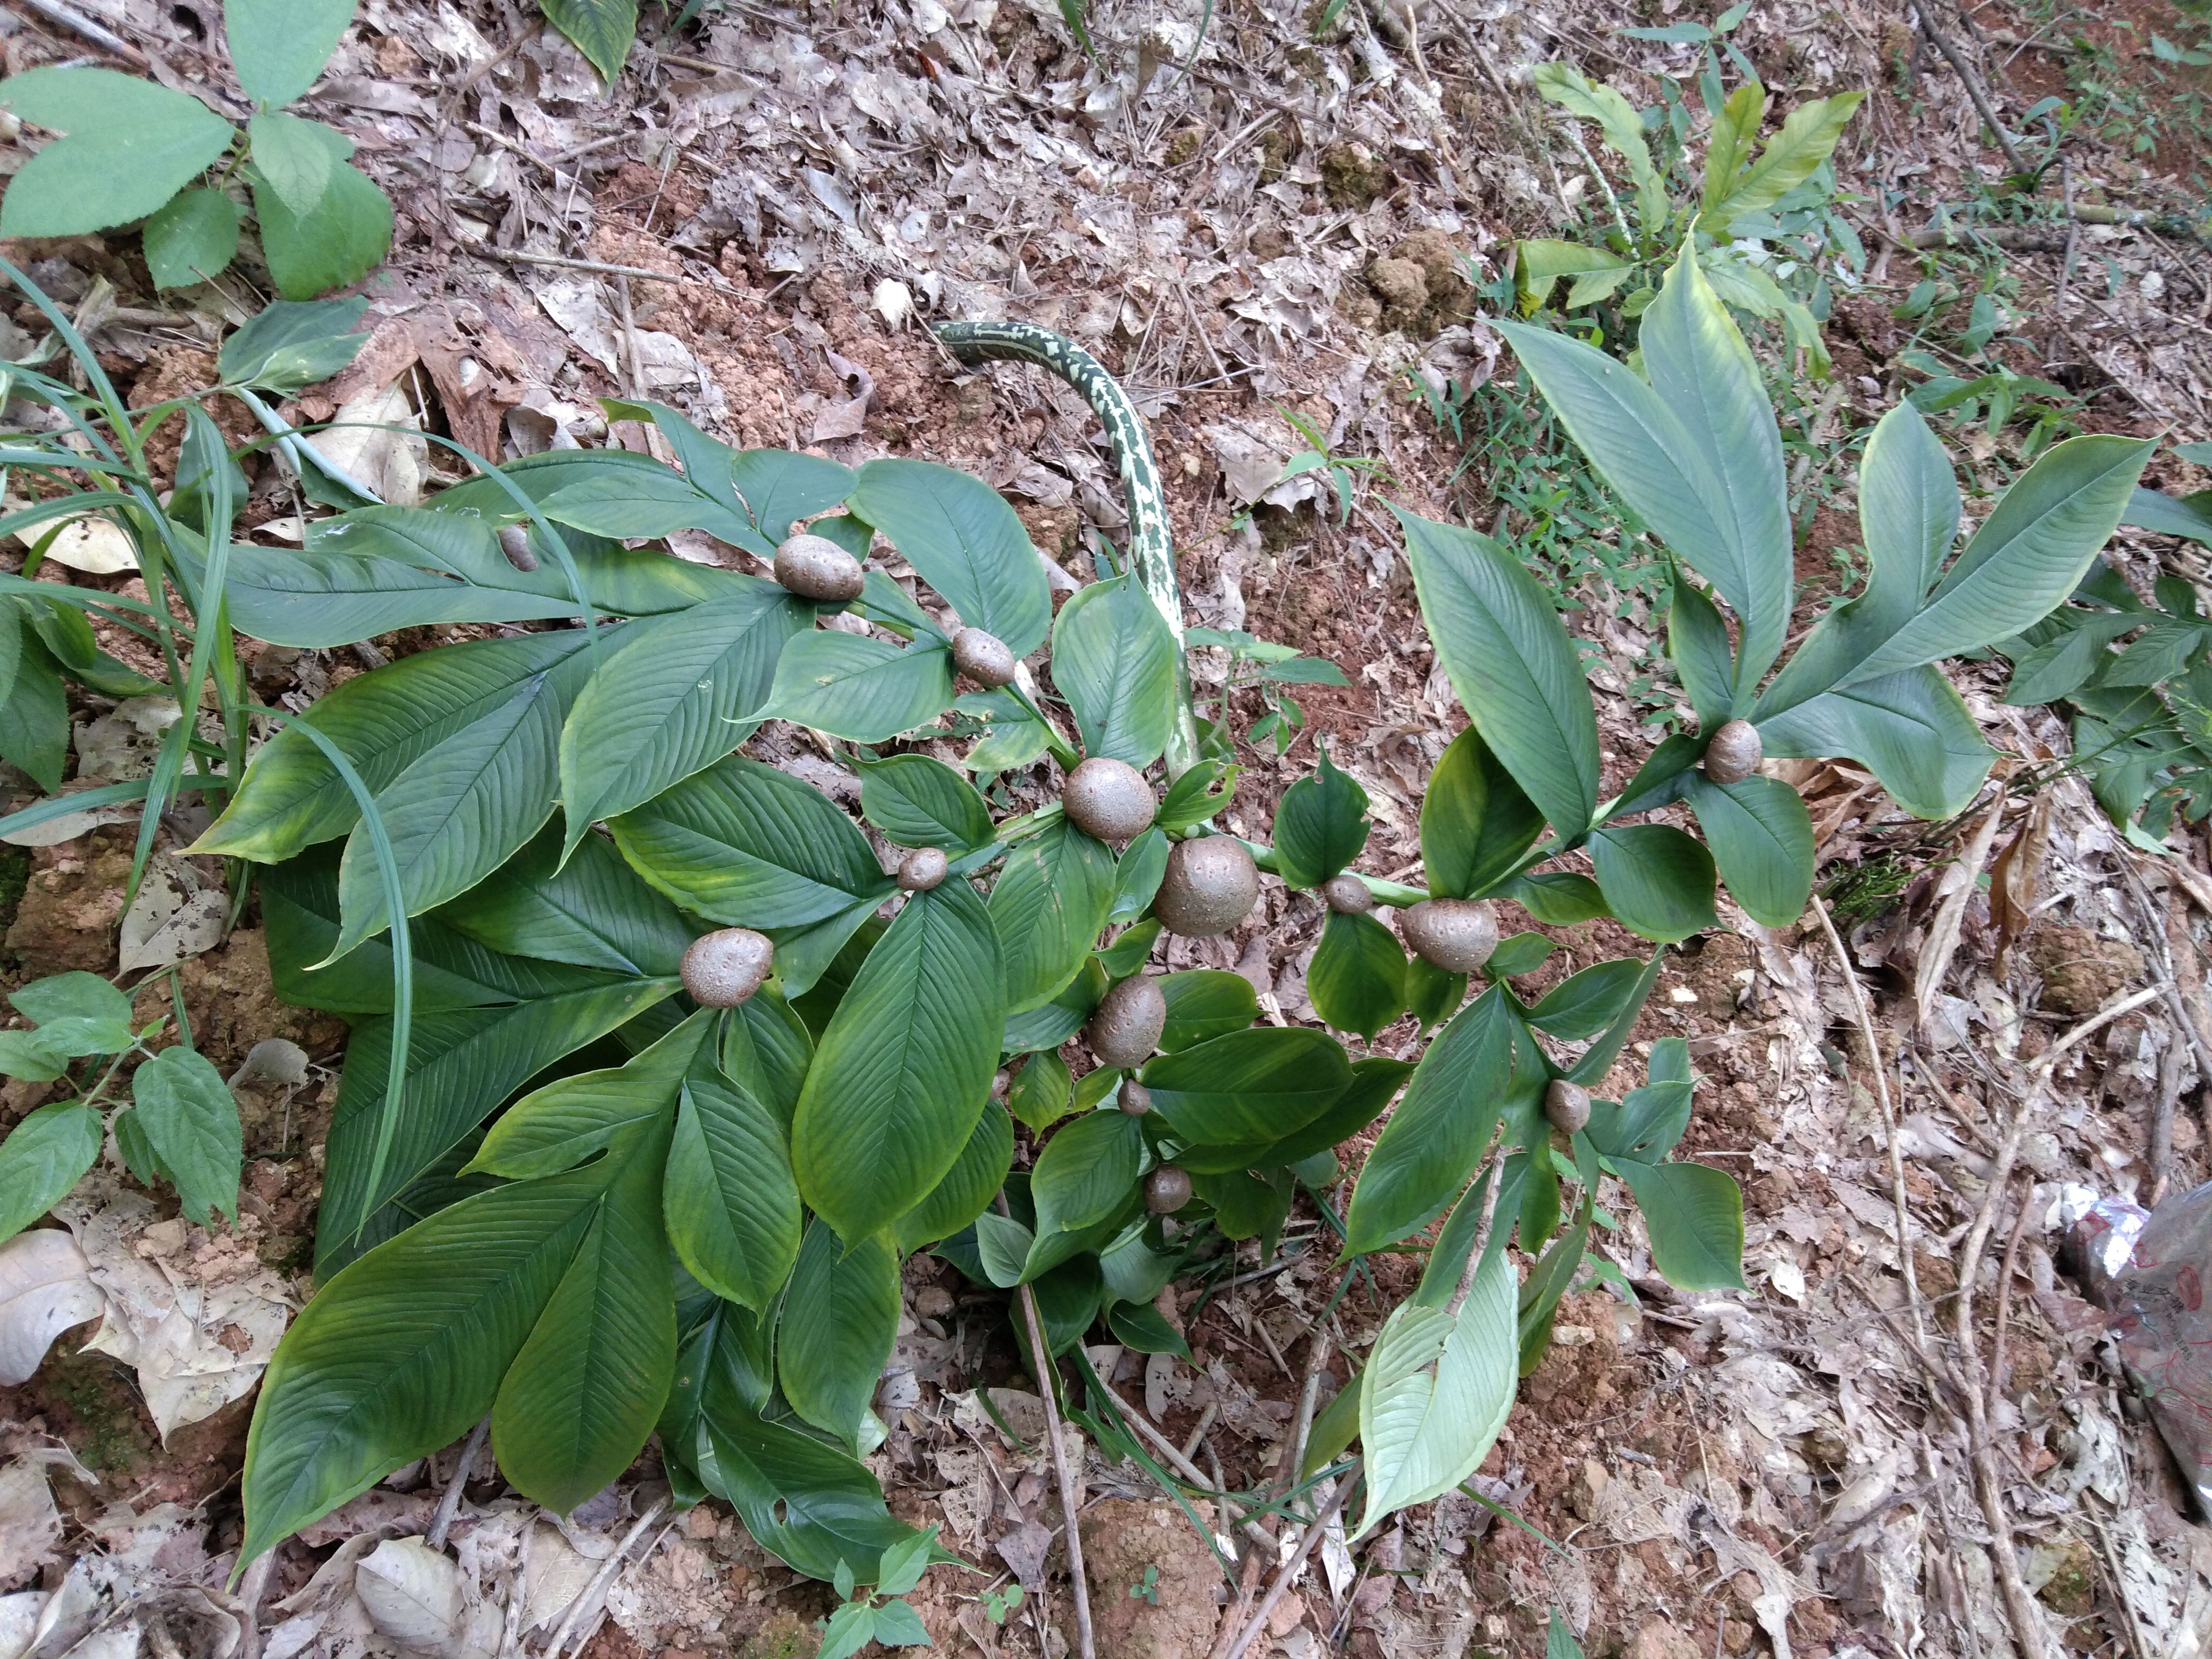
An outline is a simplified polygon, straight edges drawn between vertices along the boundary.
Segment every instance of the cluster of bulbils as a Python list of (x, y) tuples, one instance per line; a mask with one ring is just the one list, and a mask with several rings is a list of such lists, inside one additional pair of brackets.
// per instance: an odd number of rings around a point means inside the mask
[[(1152, 908), (1166, 930), (1188, 937), (1213, 937), (1232, 929), (1249, 914), (1259, 896), (1258, 869), (1249, 848), (1234, 836), (1213, 835), (1178, 842), (1171, 849)], [(1069, 823), (1101, 841), (1125, 844), (1152, 827), (1158, 803), (1139, 770), (1121, 761), (1095, 756), (1080, 763), (1066, 778), (1060, 803)], [(1496, 909), (1483, 900), (1431, 898), (1404, 908), (1398, 927), (1407, 945), (1433, 966), (1452, 975), (1474, 972), (1487, 963), (1500, 939)], [(773, 942), (756, 930), (730, 927), (695, 940), (682, 959), (680, 975), (685, 991), (702, 1007), (732, 1008), (751, 998), (773, 971)], [(1132, 1073), (1151, 1058), (1164, 1032), (1168, 1007), (1158, 982), (1139, 972), (1113, 984), (1084, 1030), (1098, 1064)], [(774, 559), (775, 580), (798, 597), (824, 603), (848, 603), (862, 592), (866, 573), (858, 557), (828, 538), (800, 532), (781, 543)], [(1002, 640), (972, 626), (955, 633), (951, 650), (957, 671), (986, 689), (1003, 688), (1016, 678), (1016, 659)], [(1726, 722), (1711, 739), (1703, 766), (1709, 781), (1727, 785), (1749, 777), (1762, 758), (1759, 733), (1747, 721)], [(1565, 1134), (1579, 1132), (1590, 1118), (1590, 1097), (1583, 1086), (1559, 1078), (1547, 1086), (1544, 1108), (1550, 1124)], [(1145, 1201), (1153, 1214), (1170, 1214), (1188, 1204), (1194, 1189), (1188, 1172), (1167, 1164), (1145, 1178)], [(945, 879), (949, 860), (939, 848), (908, 852), (894, 873), (898, 887), (908, 892), (929, 891)], [(1376, 896), (1361, 878), (1347, 871), (1323, 884), (1321, 896), (1335, 913), (1365, 914), (1376, 908)], [(1150, 1091), (1132, 1076), (1121, 1083), (1117, 1101), (1122, 1112), (1141, 1116), (1151, 1110)]]

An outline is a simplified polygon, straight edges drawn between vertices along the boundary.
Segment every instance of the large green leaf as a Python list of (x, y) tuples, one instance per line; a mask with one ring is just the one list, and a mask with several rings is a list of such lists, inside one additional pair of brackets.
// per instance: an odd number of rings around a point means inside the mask
[(1157, 981), (1167, 1006), (1167, 1018), (1159, 1044), (1161, 1051), (1171, 1054), (1207, 1040), (1250, 1027), (1258, 1018), (1257, 994), (1251, 982), (1240, 975), (1219, 969), (1192, 969), (1160, 975)]
[(800, 1206), (781, 1119), (764, 1099), (765, 1079), (726, 1074), (711, 1048), (703, 1050), (684, 1085), (664, 1191), (670, 1241), (693, 1276), (721, 1296), (763, 1313), (788, 1276), (800, 1242)]
[(606, 1487), (632, 1462), (653, 1430), (674, 1378), (676, 1352), (675, 1310), (661, 1212), (661, 1185), (669, 1135), (665, 1120), (635, 1128), (612, 1146), (607, 1162), (611, 1172), (597, 1213), (501, 1388), (491, 1413), (493, 1449), (501, 1472), (521, 1491), (550, 1509), (565, 1513)]
[(1685, 690), (1688, 693), (1701, 727), (1709, 732), (1730, 718), (1735, 706), (1735, 670), (1732, 649), (1724, 622), (1712, 602), (1677, 568), (1673, 573), (1667, 651)]
[(1048, 1001), (1067, 984), (1087, 959), (1105, 922), (1115, 890), (1115, 866), (1109, 848), (1062, 819), (1010, 850), (993, 889), (988, 909), (1004, 953), (1007, 1010), (1015, 1014)]
[(720, 1064), (726, 1075), (740, 1081), (771, 1109), (787, 1136), (814, 1050), (808, 1028), (787, 1001), (766, 986), (724, 1022)]
[(725, 599), (634, 624), (619, 632), (617, 647), (580, 693), (559, 738), (560, 789), (570, 848), (580, 841), (594, 820), (612, 817), (645, 803), (733, 750), (753, 730), (748, 718), (767, 702), (784, 644), (808, 624), (811, 609), (772, 582), (759, 580)]
[(42, 1216), (69, 1194), (100, 1154), (103, 1123), (98, 1112), (72, 1100), (37, 1108), (15, 1124), (0, 1144), (0, 1242), (8, 1239)]
[(505, 1178), (539, 1178), (563, 1173), (610, 1146), (618, 1136), (653, 1125), (665, 1126), (676, 1111), (684, 1080), (713, 1033), (713, 1015), (706, 1011), (693, 1014), (623, 1064), (565, 1076), (530, 1092), (497, 1121), (462, 1174), (481, 1173)]
[[(507, 702), (417, 760), (376, 794), (375, 807), (395, 858), (405, 914), (416, 915), (468, 890), (526, 844), (551, 816), (557, 782), (557, 749), (565, 702), (562, 679), (549, 672), (532, 677)], [(367, 824), (356, 824), (341, 862), (338, 883), (343, 932), (335, 951), (341, 954), (389, 926), (391, 917), (376, 844)]]
[(1492, 1136), (1511, 1084), (1518, 1095), (1542, 1087), (1542, 1079), (1516, 1079), (1514, 1040), (1518, 1024), (1503, 988), (1494, 988), (1459, 1012), (1430, 1042), (1389, 1122), (1366, 1159), (1346, 1217), (1346, 1250), (1359, 1254), (1398, 1242), (1431, 1220), (1463, 1187)]
[(163, 1048), (131, 1075), (135, 1120), (171, 1176), (187, 1218), (211, 1227), (218, 1212), (236, 1222), (244, 1147), (239, 1107), (217, 1069), (204, 1056), (180, 1044)]
[(1419, 829), (1424, 865), (1432, 892), (1443, 896), (1468, 897), (1482, 892), (1516, 866), (1542, 831), (1543, 815), (1491, 750), (1476, 727), (1471, 726), (1450, 742), (1432, 774), (1420, 811)]
[(1615, 1020), (1635, 996), (1645, 969), (1645, 962), (1632, 958), (1600, 963), (1575, 973), (1550, 991), (1528, 1012), (1528, 1024), (1565, 1042), (1591, 1039)]
[(1809, 815), (1798, 793), (1778, 779), (1755, 775), (1729, 785), (1716, 785), (1694, 772), (1686, 775), (1687, 799), (1697, 817), (1720, 875), (1736, 901), (1754, 921), (1771, 927), (1789, 927), (1803, 915), (1814, 878), (1815, 848)]
[(254, 167), (271, 189), (295, 214), (311, 212), (327, 190), (332, 167), (353, 155), (354, 143), (341, 133), (317, 123), (266, 108), (252, 115), (247, 126)]
[(544, 9), (549, 20), (591, 61), (611, 89), (621, 71), (635, 36), (637, 14), (636, 0), (544, 0)]
[[(673, 975), (694, 932), (669, 902), (640, 878), (604, 836), (588, 836), (563, 865), (559, 832), (549, 827), (494, 874), (438, 911), (436, 920), (496, 953), (568, 963), (629, 976)], [(415, 939), (418, 959), (423, 947)]]
[(850, 498), (854, 511), (888, 538), (927, 583), (955, 609), (963, 624), (985, 629), (1003, 641), (1018, 659), (1043, 642), (1052, 619), (1049, 591), (1040, 558), (1018, 516), (997, 492), (966, 473), (927, 462), (884, 458), (861, 466)]
[(1793, 109), (1757, 161), (1739, 178), (1729, 168), (1723, 188), (1709, 196), (1706, 215), (1699, 228), (1718, 240), (1725, 239), (1729, 225), (1745, 215), (1765, 211), (1804, 182), (1831, 156), (1848, 121), (1867, 94), (1861, 90), (1802, 103)]
[(1600, 888), (1614, 915), (1632, 931), (1656, 941), (1670, 943), (1717, 925), (1714, 902), (1716, 872), (1713, 856), (1695, 839), (1668, 824), (1638, 824), (1603, 828), (1592, 835), (1589, 848)]
[(1487, 1253), (1455, 1317), (1439, 1308), (1408, 1301), (1392, 1313), (1363, 1373), (1358, 1418), (1369, 1492), (1360, 1535), (1399, 1509), (1431, 1500), (1454, 1489), (1474, 1473), (1502, 1431), (1514, 1400), (1519, 1352), (1516, 1328), (1516, 1271), (1502, 1249)]
[(1770, 757), (1849, 757), (1868, 766), (1900, 805), (1917, 817), (1941, 820), (1964, 810), (1978, 790), (1996, 757), (1962, 700), (1937, 668), (1925, 666), (1819, 695), (1782, 713), (1757, 721), (1765, 752)]
[(273, 108), (302, 96), (317, 78), (353, 17), (356, 0), (224, 0), (224, 17), (233, 68), (247, 95)]
[(725, 540), (747, 532), (750, 524), (736, 509), (670, 468), (604, 472), (580, 478), (545, 497), (540, 505), (546, 518), (609, 539), (663, 538), (680, 530), (698, 528)]
[(930, 723), (954, 701), (950, 649), (933, 642), (900, 647), (881, 639), (823, 629), (799, 634), (786, 644), (777, 667), (769, 705), (763, 712), (860, 743), (877, 744)]
[(862, 1422), (896, 1340), (901, 1304), (896, 1254), (882, 1236), (866, 1236), (849, 1246), (819, 1218), (809, 1225), (792, 1273), (777, 1338), (777, 1372), (785, 1395), (800, 1416), (857, 1450)]
[(1152, 1060), (1142, 1073), (1154, 1107), (1181, 1139), (1200, 1144), (1231, 1145), (1275, 1141), (1300, 1129), (1329, 1108), (1352, 1081), (1351, 1065), (1341, 1047), (1330, 1036), (1304, 1027), (1261, 1027), (1230, 1032)]
[[(1674, 546), (1677, 554), (1701, 570), (1735, 608), (1742, 628), (1734, 677), (1734, 714), (1747, 707), (1761, 678), (1781, 651), (1793, 595), (1793, 545), (1779, 434), (1762, 374), (1739, 330), (1708, 284), (1687, 240), (1643, 321), (1638, 343), (1653, 391), (1674, 418), (1672, 440), (1696, 455), (1701, 470), (1691, 475), (1709, 489), (1705, 501), (1721, 533), (1721, 540), (1707, 547)], [(1610, 471), (1608, 457), (1593, 455), (1602, 471)]]
[(154, 82), (102, 68), (35, 68), (0, 82), (0, 106), (27, 123), (69, 135), (45, 146), (15, 173), (0, 208), (0, 236), (42, 238), (70, 235), (128, 223), (152, 214), (223, 155), (236, 134), (232, 125), (197, 100)]
[(735, 453), (728, 464), (732, 484), (750, 513), (757, 540), (741, 544), (763, 557), (771, 557), (776, 546), (789, 535), (795, 520), (813, 516), (844, 500), (853, 490), (855, 477), (852, 470), (827, 459), (787, 449), (757, 449)]
[(1139, 1121), (1116, 1109), (1099, 1109), (1077, 1118), (1053, 1135), (1038, 1158), (1030, 1182), (1039, 1235), (1085, 1229), (1107, 1218), (1122, 1206), (1135, 1185), (1143, 1164), (1145, 1141)]
[(1645, 1164), (1625, 1158), (1612, 1166), (1634, 1193), (1650, 1239), (1654, 1265), (1671, 1285), (1685, 1290), (1742, 1289), (1743, 1216), (1741, 1191), (1734, 1179), (1721, 1170), (1691, 1163)]
[(982, 903), (965, 881), (957, 878), (912, 897), (868, 956), (823, 1034), (799, 1102), (793, 1133), (793, 1164), (801, 1192), (813, 1209), (848, 1241), (867, 1238), (911, 1208), (933, 1189), (957, 1160), (988, 1097), (1004, 1018), (1000, 943)]
[(240, 1559), (250, 1559), (374, 1484), (398, 1466), (452, 1443), (491, 1409), (503, 1376), (562, 1281), (580, 1245), (596, 1221), (613, 1170), (610, 1159), (550, 1180), (502, 1186), (441, 1211), (360, 1258), (309, 1301), (283, 1340), (264, 1378), (247, 1444), (243, 1496), (247, 1522)]
[(1014, 1145), (1012, 1120), (1006, 1108), (994, 1100), (987, 1104), (953, 1168), (922, 1200), (896, 1220), (891, 1230), (894, 1243), (901, 1252), (908, 1253), (954, 1234), (972, 1224), (988, 1206), (1011, 1170)]
[(1364, 788), (1323, 752), (1314, 772), (1291, 784), (1280, 799), (1274, 820), (1274, 842), (1279, 873), (1288, 885), (1304, 888), (1318, 886), (1352, 863), (1366, 843), (1370, 828), (1365, 815), (1369, 799)]
[(1905, 398), (1877, 423), (1863, 453), (1859, 473), (1859, 514), (1871, 572), (1864, 599), (1869, 607), (1894, 618), (1892, 627), (1908, 617), (1937, 577), (1958, 534), (1961, 509), (1960, 495), (1948, 457), (1912, 400)]
[(823, 921), (867, 902), (870, 908), (895, 889), (863, 835), (848, 817), (811, 786), (764, 763), (733, 756), (612, 822), (611, 828), (622, 854), (646, 879), (684, 908), (718, 922), (769, 930)]
[(1599, 786), (1598, 744), (1593, 705), (1577, 654), (1547, 596), (1516, 558), (1486, 536), (1463, 527), (1436, 523), (1394, 507), (1402, 527), (1427, 629), (1459, 697), (1501, 763), (1561, 836), (1577, 835), (1590, 822)]
[(989, 844), (994, 834), (989, 807), (972, 785), (956, 770), (925, 755), (904, 754), (861, 764), (863, 816), (890, 841), (901, 847), (939, 847), (956, 857)]
[(17, 669), (5, 701), (0, 703), (0, 757), (21, 769), (49, 793), (58, 791), (70, 740), (69, 707), (59, 671), (42, 643), (22, 631)]
[[(343, 751), (371, 790), (380, 792), (442, 743), (511, 704), (539, 675), (557, 675), (569, 692), (581, 682), (589, 666), (580, 630), (462, 643), (412, 655), (343, 683), (290, 723), (311, 723)], [(290, 857), (308, 845), (344, 835), (359, 821), (356, 799), (319, 749), (289, 726), (261, 748), (228, 807), (191, 850), (271, 863)]]
[(317, 1229), (318, 1273), (346, 1258), (350, 1241), (374, 1213), (461, 1141), (525, 1081), (553, 1061), (611, 1030), (677, 988), (673, 980), (633, 980), (520, 1005), (417, 1013), (413, 1024), (406, 1081), (383, 1181), (374, 1192), (368, 1186), (390, 1060), (391, 1020), (382, 1016), (355, 1024), (328, 1142), (327, 1171)]
[(1175, 722), (1178, 672), (1176, 644), (1158, 609), (1133, 576), (1125, 575), (1085, 586), (1065, 604), (1053, 626), (1052, 679), (1074, 713), (1085, 754), (1119, 759), (1143, 769), (1161, 755)]
[(1307, 991), (1316, 1011), (1329, 1026), (1356, 1032), (1367, 1042), (1405, 1011), (1407, 956), (1393, 932), (1371, 916), (1334, 912), (1328, 915), (1307, 974)]

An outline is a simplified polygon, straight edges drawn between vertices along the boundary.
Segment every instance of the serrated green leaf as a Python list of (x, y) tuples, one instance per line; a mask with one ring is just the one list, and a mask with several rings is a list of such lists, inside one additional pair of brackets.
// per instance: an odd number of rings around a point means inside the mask
[(10, 1238), (65, 1198), (100, 1156), (103, 1126), (99, 1112), (74, 1101), (40, 1107), (21, 1119), (0, 1142), (0, 1242)]
[(347, 162), (333, 163), (323, 194), (311, 211), (296, 214), (274, 190), (256, 183), (253, 192), (263, 252), (278, 291), (286, 298), (301, 301), (358, 280), (385, 258), (392, 242), (394, 222), (392, 204), (367, 176)]
[(67, 135), (40, 149), (14, 174), (0, 207), (0, 237), (56, 237), (104, 229), (150, 216), (221, 158), (232, 143), (236, 129), (194, 98), (148, 81), (98, 67), (37, 68), (0, 82), (0, 106), (24, 121)]
[(236, 1221), (244, 1142), (238, 1106), (217, 1069), (203, 1056), (179, 1044), (161, 1050), (131, 1076), (136, 1121), (173, 1179), (186, 1217), (211, 1227), (218, 1212)]
[(181, 191), (147, 221), (143, 232), (143, 249), (158, 290), (188, 287), (213, 279), (229, 265), (237, 251), (240, 222), (237, 206), (221, 191), (198, 188)]
[(342, 133), (317, 123), (264, 108), (250, 118), (247, 129), (253, 167), (293, 214), (310, 215), (326, 194), (334, 168), (353, 155), (354, 143)]
[(224, 0), (226, 33), (234, 71), (250, 97), (272, 106), (289, 103), (304, 94), (317, 78), (354, 15), (356, 0)]

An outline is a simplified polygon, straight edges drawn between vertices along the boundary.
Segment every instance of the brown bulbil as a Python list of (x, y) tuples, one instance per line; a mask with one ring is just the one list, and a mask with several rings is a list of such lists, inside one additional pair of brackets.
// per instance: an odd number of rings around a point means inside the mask
[(1571, 1135), (1581, 1131), (1589, 1122), (1591, 1113), (1590, 1096), (1584, 1088), (1563, 1078), (1553, 1079), (1547, 1087), (1544, 1103), (1545, 1115), (1553, 1127), (1564, 1133)]
[(1193, 1194), (1192, 1182), (1188, 1173), (1180, 1167), (1170, 1164), (1158, 1167), (1145, 1178), (1144, 1188), (1146, 1207), (1152, 1213), (1164, 1215), (1178, 1212), (1188, 1203)]
[(1363, 881), (1351, 872), (1343, 872), (1331, 878), (1322, 886), (1321, 892), (1330, 910), (1334, 913), (1358, 915), (1369, 913), (1376, 908), (1376, 900)]
[(1016, 659), (1010, 648), (996, 636), (977, 628), (962, 628), (952, 639), (952, 654), (956, 670), (982, 687), (996, 690), (1011, 683), (1016, 678)]
[(776, 550), (773, 573), (777, 582), (794, 595), (816, 602), (844, 603), (859, 597), (865, 584), (865, 571), (860, 561), (838, 544), (821, 536), (801, 532), (787, 538)]
[(1491, 957), (1499, 939), (1495, 908), (1486, 901), (1449, 899), (1425, 900), (1411, 906), (1401, 915), (1400, 930), (1409, 947), (1433, 965), (1451, 973), (1470, 972), (1481, 967)]
[(1125, 1115), (1140, 1116), (1149, 1114), (1152, 1109), (1152, 1097), (1149, 1089), (1133, 1078), (1124, 1079), (1119, 1086), (1118, 1107)]
[(1249, 851), (1238, 840), (1224, 836), (1212, 836), (1178, 842), (1170, 851), (1153, 907), (1155, 915), (1170, 932), (1188, 937), (1206, 937), (1226, 933), (1249, 915), (1259, 893), (1258, 871)]
[(919, 1317), (941, 1320), (952, 1313), (955, 1304), (953, 1296), (943, 1285), (932, 1285), (923, 1286), (915, 1292), (914, 1303), (915, 1310)]
[(1100, 1064), (1127, 1070), (1140, 1066), (1155, 1051), (1164, 1027), (1167, 1011), (1164, 995), (1156, 981), (1139, 973), (1115, 983), (1101, 1001), (1086, 1028), (1086, 1040)]
[(679, 971), (684, 990), (702, 1007), (733, 1008), (747, 1001), (761, 987), (773, 969), (773, 944), (765, 935), (748, 928), (732, 927), (712, 932), (694, 941), (682, 957)]
[(523, 573), (534, 572), (539, 565), (530, 544), (527, 532), (520, 524), (502, 526), (498, 532), (498, 540), (503, 554), (513, 568)]
[(1152, 789), (1139, 771), (1122, 761), (1095, 756), (1081, 763), (1067, 776), (1061, 794), (1061, 805), (1069, 821), (1085, 833), (1109, 842), (1126, 842), (1142, 833), (1153, 821), (1157, 805)]
[(1723, 725), (1714, 734), (1705, 754), (1703, 769), (1708, 780), (1717, 784), (1731, 784), (1747, 779), (1757, 770), (1763, 755), (1762, 741), (1757, 729), (1746, 720), (1732, 720)]
[(896, 876), (896, 884), (902, 890), (911, 892), (927, 891), (940, 884), (947, 874), (949, 860), (941, 848), (924, 848), (909, 852), (899, 865)]

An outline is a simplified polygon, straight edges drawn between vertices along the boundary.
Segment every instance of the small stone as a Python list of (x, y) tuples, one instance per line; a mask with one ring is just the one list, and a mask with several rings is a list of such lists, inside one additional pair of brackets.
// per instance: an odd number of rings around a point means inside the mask
[(1179, 1166), (1170, 1164), (1158, 1167), (1146, 1177), (1144, 1188), (1146, 1207), (1152, 1213), (1164, 1215), (1180, 1211), (1191, 1200), (1193, 1187), (1189, 1175)]
[(1125, 1114), (1133, 1116), (1146, 1115), (1152, 1109), (1150, 1089), (1133, 1078), (1124, 1079), (1118, 1088), (1118, 1108)]
[(1593, 1459), (1584, 1459), (1579, 1469), (1571, 1480), (1566, 1498), (1567, 1508), (1578, 1518), (1586, 1522), (1595, 1520), (1598, 1506), (1611, 1482), (1610, 1474), (1602, 1464)]
[(953, 1297), (943, 1285), (929, 1285), (922, 1287), (915, 1292), (914, 1304), (916, 1314), (923, 1318), (942, 1319), (951, 1313), (955, 1304)]
[(774, 562), (775, 580), (787, 590), (799, 597), (822, 603), (846, 603), (860, 596), (865, 584), (865, 570), (858, 559), (838, 544), (821, 536), (801, 532), (787, 538), (777, 549)]
[(1322, 886), (1321, 892), (1330, 910), (1336, 913), (1358, 915), (1370, 913), (1376, 907), (1376, 901), (1364, 883), (1348, 871), (1332, 878)]
[(1732, 784), (1747, 779), (1757, 770), (1764, 753), (1759, 732), (1747, 720), (1731, 720), (1722, 726), (1714, 734), (1705, 753), (1704, 771), (1708, 780), (1717, 784)]
[(1409, 947), (1433, 965), (1451, 973), (1470, 972), (1483, 966), (1495, 950), (1499, 937), (1495, 909), (1488, 902), (1446, 898), (1421, 901), (1401, 912), (1399, 928)]
[(1547, 1121), (1561, 1133), (1571, 1135), (1579, 1132), (1588, 1125), (1591, 1113), (1590, 1096), (1584, 1088), (1564, 1078), (1552, 1079), (1546, 1091), (1544, 1109)]
[(680, 960), (679, 975), (684, 989), (701, 1007), (733, 1008), (747, 1001), (766, 981), (773, 967), (773, 944), (765, 935), (750, 929), (732, 927), (711, 933), (694, 941)]
[(1228, 932), (1249, 915), (1259, 896), (1258, 870), (1250, 853), (1237, 838), (1223, 836), (1211, 836), (1178, 842), (1170, 851), (1153, 906), (1154, 913), (1170, 932), (1187, 937), (1210, 937)]
[(1104, 995), (1085, 1029), (1086, 1040), (1100, 1064), (1127, 1070), (1139, 1066), (1153, 1054), (1164, 1030), (1167, 1012), (1166, 1000), (1157, 981), (1140, 973), (1117, 981)]
[(1095, 756), (1080, 763), (1067, 776), (1061, 794), (1061, 805), (1069, 822), (1085, 833), (1108, 842), (1127, 842), (1152, 826), (1157, 805), (1151, 787), (1139, 770), (1122, 761)]
[(930, 890), (942, 883), (947, 874), (949, 861), (945, 850), (936, 848), (921, 848), (908, 853), (899, 866), (896, 876), (896, 884), (903, 890), (915, 892)]
[(1016, 678), (1016, 660), (1010, 648), (996, 636), (982, 629), (970, 627), (959, 629), (952, 639), (952, 654), (956, 670), (982, 687), (996, 690), (1011, 683)]

